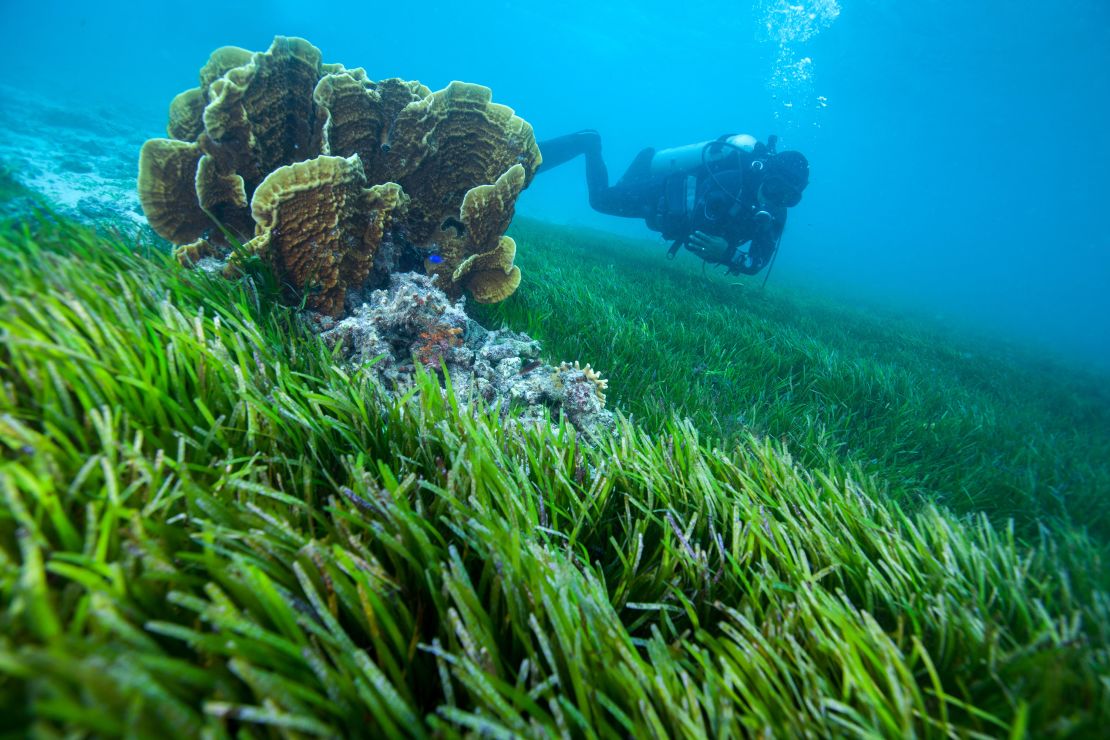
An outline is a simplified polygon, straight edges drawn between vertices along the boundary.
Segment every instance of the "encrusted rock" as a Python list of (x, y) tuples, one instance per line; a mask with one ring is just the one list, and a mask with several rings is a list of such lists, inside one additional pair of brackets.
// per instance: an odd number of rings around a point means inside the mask
[(465, 315), (463, 298), (453, 303), (437, 285), (438, 277), (409, 273), (393, 273), (388, 289), (376, 290), (347, 319), (321, 322), (322, 336), (331, 348), (342, 344), (341, 356), (353, 366), (371, 363), (385, 386), (402, 392), (411, 386), (417, 362), (432, 371), (448, 371), (457, 398), (464, 402), (479, 397), (488, 405), (499, 403), (502, 416), (508, 419), (511, 409), (523, 423), (536, 423), (561, 415), (588, 437), (595, 438), (613, 429), (614, 415), (603, 407), (605, 382), (591, 368), (565, 364), (557, 367), (542, 363), (540, 343), (523, 334), (504, 329), (488, 331)]

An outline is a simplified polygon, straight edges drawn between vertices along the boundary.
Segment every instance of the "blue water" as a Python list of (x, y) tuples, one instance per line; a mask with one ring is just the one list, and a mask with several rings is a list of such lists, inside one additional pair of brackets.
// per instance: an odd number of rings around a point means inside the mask
[[(1110, 208), (1110, 5), (1104, 0), (952, 2), (948, 0), (814, 0), (680, 4), (676, 2), (314, 3), (287, 2), (97, 3), (5, 0), (0, 6), (0, 26), (7, 30), (0, 56), (0, 83), (41, 90), (79, 107), (106, 105), (135, 118), (155, 136), (161, 132), (172, 95), (196, 84), (196, 72), (215, 47), (231, 44), (264, 51), (275, 34), (304, 36), (322, 49), (326, 61), (365, 67), (372, 78), (405, 77), (438, 89), (453, 79), (480, 82), (532, 124), (541, 139), (588, 127), (600, 129), (612, 178), (618, 176), (638, 150), (707, 140), (725, 132), (778, 133), (783, 147), (803, 150), (813, 167), (810, 187), (790, 218), (774, 276), (813, 282), (848, 298), (907, 307), (934, 320), (965, 324), (1027, 341), (1085, 363), (1110, 368), (1110, 238), (1104, 225)], [(580, 162), (539, 176), (518, 205), (521, 214), (655, 238), (641, 223), (594, 214), (588, 207)]]

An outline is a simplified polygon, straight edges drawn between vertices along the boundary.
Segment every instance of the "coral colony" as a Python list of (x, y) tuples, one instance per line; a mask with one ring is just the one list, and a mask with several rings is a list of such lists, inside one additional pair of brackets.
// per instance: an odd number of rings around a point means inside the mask
[(323, 63), (318, 49), (302, 39), (278, 37), (264, 54), (227, 46), (214, 52), (200, 73), (200, 86), (179, 94), (170, 105), (169, 138), (148, 140), (141, 150), (139, 196), (152, 228), (176, 245), (179, 261), (236, 276), (247, 259), (262, 259), (284, 287), (288, 299), (312, 311), (329, 344), (342, 343), (345, 358), (374, 363), (380, 377), (400, 389), (408, 386), (415, 365), (449, 372), (460, 398), (473, 391), (487, 402), (502, 401), (502, 411), (523, 406), (522, 418), (539, 420), (546, 411), (559, 411), (588, 436), (612, 425), (612, 414), (604, 409), (604, 382), (588, 367), (539, 365), (537, 343), (514, 332), (487, 332), (464, 314), (462, 295), (487, 304), (507, 299), (521, 282), (514, 239), (504, 235), (514, 213), (515, 200), (534, 174), (541, 157), (530, 125), (505, 106), (493, 103), (488, 88), (457, 82), (435, 93), (418, 83), (396, 79), (372, 82), (363, 69)]
[(320, 51), (303, 39), (277, 37), (267, 52), (254, 54), (231, 46), (215, 51), (200, 72), (201, 85), (178, 95), (170, 106), (169, 138), (148, 140), (140, 153), (139, 191), (144, 210), (155, 231), (177, 245), (183, 261), (227, 251), (237, 241), (245, 242), (228, 262), (232, 270), (242, 254), (257, 255), (269, 263), (295, 296), (304, 296), (308, 307), (336, 317), (343, 313), (346, 290), (363, 286), (387, 235), (406, 244), (393, 258), (420, 253), (426, 273), (444, 276), (443, 289), (452, 295), (467, 291), (479, 302), (497, 302), (512, 294), (521, 278), (513, 263), (515, 243), (503, 234), (513, 216), (515, 199), (533, 176), (541, 158), (530, 126), (505, 106), (492, 103), (490, 89), (457, 81), (434, 94), (420, 83), (393, 79), (373, 83), (362, 69), (322, 63)]

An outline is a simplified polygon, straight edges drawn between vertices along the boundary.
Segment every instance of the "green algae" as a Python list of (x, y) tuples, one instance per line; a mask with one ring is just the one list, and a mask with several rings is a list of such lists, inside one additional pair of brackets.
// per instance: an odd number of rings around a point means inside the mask
[[(651, 428), (660, 429), (674, 414), (689, 418), (704, 435), (727, 442), (733, 436), (751, 433), (779, 438), (804, 465), (821, 466), (832, 460), (862, 468), (902, 503), (931, 499), (962, 512), (988, 511), (998, 524), (1014, 518), (1023, 532), (1035, 532), (1040, 526), (1087, 527), (1102, 541), (1110, 541), (1110, 509), (1102, 498), (1110, 486), (1110, 392), (1106, 380), (1019, 348), (935, 328), (907, 316), (873, 314), (788, 287), (759, 290), (757, 281), (742, 283), (685, 263), (665, 261), (662, 248), (647, 242), (518, 219), (511, 233), (522, 245), (517, 262), (534, 277), (523, 282), (517, 296), (501, 305), (477, 308), (484, 321), (530, 332), (558, 358), (586, 358), (609, 378), (613, 403)], [(574, 328), (585, 321), (588, 332)]]
[[(367, 372), (345, 373), (291, 311), (277, 308), (250, 282), (232, 283), (181, 270), (168, 256), (55, 220), (6, 226), (0, 233), (0, 728), (10, 733), (193, 736), (411, 735), (738, 736), (1072, 735), (1093, 733), (1107, 721), (1110, 639), (1099, 543), (1067, 523), (1076, 516), (1036, 485), (1022, 494), (1054, 522), (1054, 529), (1010, 526), (996, 496), (951, 501), (960, 511), (902, 493), (942, 489), (957, 459), (971, 482), (991, 479), (996, 457), (925, 446), (909, 464), (905, 449), (869, 463), (866, 441), (854, 445), (821, 409), (820, 385), (796, 387), (785, 432), (766, 421), (788, 411), (758, 409), (758, 387), (718, 393), (709, 404), (675, 393), (683, 421), (658, 409), (691, 358), (680, 346), (652, 351), (648, 338), (668, 335), (664, 315), (646, 316), (637, 362), (610, 362), (611, 390), (643, 423), (622, 422), (618, 436), (599, 448), (582, 445), (567, 424), (508, 438), (492, 414), (441, 396), (427, 375), (416, 395), (388, 397)], [(940, 422), (912, 367), (888, 358), (850, 375), (826, 354), (844, 351), (796, 306), (763, 296), (744, 310), (764, 310), (763, 341), (803, 366), (790, 379), (833, 373), (861, 407), (910, 393), (898, 412), (953, 443), (967, 430)], [(557, 291), (523, 293), (503, 316), (537, 330), (554, 317), (577, 316), (613, 332), (621, 301), (598, 305), (605, 265), (589, 264), (579, 275), (550, 278)], [(995, 397), (979, 394), (994, 436), (1027, 434), (1029, 418), (1048, 429), (1056, 422), (1033, 402), (1015, 416)], [(565, 234), (533, 225), (521, 238), (521, 256), (564, 245)], [(702, 376), (737, 381), (712, 345), (701, 348)], [(731, 430), (719, 410), (732, 392), (742, 396), (750, 418)], [(547, 337), (556, 362), (577, 348)], [(881, 405), (873, 435), (893, 435)], [(889, 365), (890, 387), (869, 391)], [(664, 395), (637, 394), (662, 378)], [(549, 275), (538, 260), (525, 275)], [(1083, 485), (1101, 481), (1093, 463)], [(971, 380), (951, 392), (975, 394)]]

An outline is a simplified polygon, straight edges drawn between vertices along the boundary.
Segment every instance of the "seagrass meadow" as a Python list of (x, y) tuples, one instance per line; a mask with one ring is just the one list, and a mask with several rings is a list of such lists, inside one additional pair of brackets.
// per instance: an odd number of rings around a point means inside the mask
[(543, 341), (548, 361), (577, 359), (602, 369), (621, 419), (614, 437), (587, 445), (567, 423), (509, 433), (493, 410), (439, 391), (435, 374), (422, 375), (415, 393), (389, 394), (366, 368), (346, 371), (264, 277), (233, 282), (182, 269), (157, 244), (44, 215), (5, 222), (0, 232), (0, 731), (11, 737), (567, 736), (572, 737), (1091, 737), (1110, 721), (1110, 611), (1107, 570), (1110, 410), (1103, 381), (1016, 348), (981, 343), (902, 317), (877, 317), (774, 283), (764, 291), (662, 260), (660, 248), (528, 221), (514, 224), (524, 282), (510, 300), (475, 312), (485, 325), (505, 323)]

